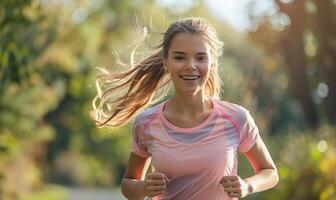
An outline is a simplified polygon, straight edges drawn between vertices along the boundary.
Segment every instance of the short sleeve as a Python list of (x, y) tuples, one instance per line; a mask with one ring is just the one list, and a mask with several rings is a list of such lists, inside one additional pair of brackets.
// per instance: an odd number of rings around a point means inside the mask
[(137, 124), (137, 120), (133, 123), (132, 134), (133, 138), (132, 139), (132, 152), (138, 155), (139, 156), (144, 157), (146, 158), (151, 156), (151, 154), (147, 151), (146, 142), (146, 138), (144, 130), (144, 126), (138, 123)]
[(245, 112), (246, 116), (246, 120), (241, 130), (240, 137), (240, 142), (238, 148), (240, 152), (245, 152), (249, 151), (256, 142), (259, 135), (259, 131), (258, 128), (255, 123), (254, 120), (248, 111)]

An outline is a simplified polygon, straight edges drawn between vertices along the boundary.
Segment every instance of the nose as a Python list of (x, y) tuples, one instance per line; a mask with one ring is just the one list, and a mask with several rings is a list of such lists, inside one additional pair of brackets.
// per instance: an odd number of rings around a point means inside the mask
[(196, 62), (192, 57), (191, 60), (190, 58), (186, 64), (186, 69), (196, 69)]

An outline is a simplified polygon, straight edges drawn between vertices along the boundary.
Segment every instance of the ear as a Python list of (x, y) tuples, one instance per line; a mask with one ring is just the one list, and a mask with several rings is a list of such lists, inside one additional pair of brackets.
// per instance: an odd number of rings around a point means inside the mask
[(167, 61), (165, 58), (163, 61), (163, 66), (166, 73), (169, 73), (168, 64), (167, 66)]

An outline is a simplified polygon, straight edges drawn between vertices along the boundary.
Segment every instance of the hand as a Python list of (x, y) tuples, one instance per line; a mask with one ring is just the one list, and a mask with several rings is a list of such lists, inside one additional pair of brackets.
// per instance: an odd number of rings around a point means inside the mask
[(164, 193), (166, 186), (166, 179), (167, 179), (165, 175), (161, 173), (156, 172), (154, 173), (149, 173), (145, 181), (145, 186), (146, 196), (151, 197), (153, 197), (164, 194)]
[(229, 195), (228, 196), (232, 198), (235, 197), (241, 198), (246, 196), (251, 193), (251, 189), (252, 189), (248, 184), (237, 175), (234, 175), (230, 176), (224, 176), (220, 181), (220, 185), (221, 183), (223, 187), (225, 192)]

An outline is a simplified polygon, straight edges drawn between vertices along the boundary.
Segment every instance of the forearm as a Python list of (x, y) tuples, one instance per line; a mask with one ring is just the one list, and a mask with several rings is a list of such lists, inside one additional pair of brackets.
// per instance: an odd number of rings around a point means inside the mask
[(279, 180), (278, 174), (276, 169), (264, 169), (259, 171), (254, 175), (252, 177), (246, 178), (244, 180), (248, 185), (248, 193), (250, 194), (259, 192), (275, 187)]
[(132, 200), (143, 200), (146, 196), (145, 186), (145, 182), (134, 179), (127, 178), (123, 178), (121, 187), (122, 193), (127, 199)]

